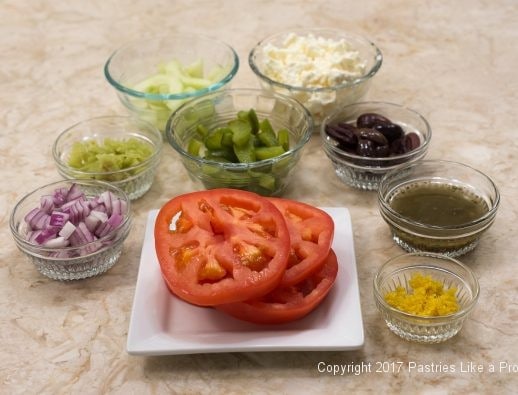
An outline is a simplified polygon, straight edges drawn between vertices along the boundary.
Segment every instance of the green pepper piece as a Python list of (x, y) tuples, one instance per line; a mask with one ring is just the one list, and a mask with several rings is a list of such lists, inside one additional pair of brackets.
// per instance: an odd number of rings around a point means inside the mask
[(205, 159), (218, 161), (233, 162), (237, 162), (237, 158), (232, 149), (228, 147), (223, 147), (222, 149), (208, 150)]
[(259, 121), (256, 113), (254, 109), (253, 108), (248, 111), (248, 119), (251, 126), (251, 131), (253, 134), (257, 134), (259, 130)]
[(259, 178), (259, 182), (258, 182), (260, 186), (270, 191), (276, 190), (275, 189), (276, 183), (276, 180), (274, 176), (270, 174), (264, 174)]
[(279, 145), (281, 145), (285, 151), (288, 151), (289, 149), (289, 141), (290, 137), (289, 132), (287, 129), (282, 129), (278, 131), (277, 140), (278, 138)]
[(233, 139), (232, 141), (233, 136), (233, 132), (228, 128), (224, 128), (224, 130), (222, 140), (222, 144), (223, 146), (232, 148), (233, 146)]
[(257, 134), (258, 139), (259, 139), (263, 146), (270, 147), (279, 145), (279, 143), (275, 134), (273, 131), (262, 131)]
[(253, 144), (253, 139), (249, 138), (248, 141), (247, 145), (241, 147), (237, 145), (234, 145), (233, 150), (240, 163), (249, 163), (254, 162), (256, 161), (256, 157), (255, 150)]
[(214, 150), (221, 149), (222, 147), (223, 128), (217, 128), (208, 135), (206, 137), (204, 143), (205, 141), (205, 146), (210, 150)]
[(264, 132), (275, 134), (274, 130), (271, 124), (267, 118), (266, 118), (262, 120), (259, 125), (261, 131)]
[(245, 111), (246, 110), (242, 110), (237, 113), (237, 118), (240, 120), (247, 122), (249, 122), (249, 112)]
[(194, 156), (200, 156), (199, 151), (200, 153), (200, 150), (203, 145), (203, 143), (199, 140), (195, 138), (192, 138), (189, 142), (187, 149), (188, 153)]
[(259, 147), (255, 149), (255, 154), (257, 159), (259, 160), (263, 160), (273, 158), (283, 154), (285, 152), (282, 146), (273, 146), (271, 147)]
[(229, 129), (233, 132), (232, 140), (235, 146), (241, 147), (245, 147), (248, 143), (250, 139), (251, 132), (251, 128), (250, 124), (241, 120), (237, 119), (229, 122), (228, 125)]
[(205, 125), (201, 124), (198, 124), (196, 128), (196, 131), (200, 138), (203, 139), (209, 134), (209, 130), (208, 129)]

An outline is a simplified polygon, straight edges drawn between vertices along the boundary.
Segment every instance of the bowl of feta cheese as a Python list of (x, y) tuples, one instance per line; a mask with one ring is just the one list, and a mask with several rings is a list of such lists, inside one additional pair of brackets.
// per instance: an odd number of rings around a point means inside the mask
[(373, 78), (381, 67), (383, 57), (378, 47), (365, 37), (334, 29), (314, 28), (281, 32), (270, 36), (260, 41), (249, 53), (249, 65), (258, 78), (262, 89), (287, 95), (301, 102), (311, 114), (315, 125), (320, 125), (327, 115), (340, 108), (359, 101), (367, 94)]

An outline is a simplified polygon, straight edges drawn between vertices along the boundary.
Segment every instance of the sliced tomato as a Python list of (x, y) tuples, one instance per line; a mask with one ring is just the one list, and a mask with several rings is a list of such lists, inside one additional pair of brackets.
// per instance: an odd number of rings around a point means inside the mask
[(320, 268), (329, 253), (333, 239), (334, 233), (334, 222), (330, 215), (318, 208), (301, 202), (278, 198), (268, 198), (281, 212), (285, 219), (290, 235), (291, 250), (287, 268), (281, 283), (281, 285), (288, 286), (296, 284)]
[(244, 191), (229, 189), (214, 189), (181, 195), (172, 199), (161, 208), (156, 219), (154, 232), (156, 253), (166, 284), (173, 293), (184, 300), (196, 305), (207, 306), (237, 302), (259, 297), (270, 292), (278, 286), (284, 274), (290, 250), (290, 236), (282, 215), (270, 201), (256, 194)]
[(280, 286), (272, 292), (261, 298), (251, 301), (215, 306), (217, 310), (224, 312), (238, 319), (254, 323), (263, 324), (278, 324), (290, 322), (301, 318), (305, 316), (315, 309), (324, 299), (331, 289), (336, 279), (338, 271), (338, 265), (337, 258), (332, 248), (323, 264), (318, 271), (296, 285), (284, 287)]

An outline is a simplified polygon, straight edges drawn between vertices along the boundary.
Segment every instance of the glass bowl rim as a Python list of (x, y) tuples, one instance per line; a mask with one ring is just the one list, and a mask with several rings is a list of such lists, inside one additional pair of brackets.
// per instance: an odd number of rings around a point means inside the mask
[[(185, 103), (172, 113), (167, 122), (165, 130), (165, 135), (170, 145), (185, 158), (191, 161), (203, 164), (220, 167), (225, 169), (240, 170), (246, 170), (268, 165), (273, 164), (291, 156), (302, 149), (310, 139), (312, 135), (314, 126), (313, 119), (306, 107), (295, 99), (285, 95), (274, 92), (266, 92), (260, 89), (244, 88), (239, 88), (235, 89), (226, 89), (217, 91), (189, 101)], [(225, 163), (206, 159), (189, 154), (185, 149), (178, 144), (175, 138), (173, 138), (172, 125), (173, 120), (181, 113), (201, 102), (206, 100), (210, 100), (219, 96), (230, 96), (234, 93), (245, 93), (279, 99), (284, 102), (300, 110), (303, 115), (308, 127), (295, 146), (291, 148), (286, 152), (276, 157), (249, 163)]]
[[(389, 215), (396, 218), (407, 226), (412, 226), (426, 229), (439, 231), (468, 229), (472, 227), (492, 220), (496, 215), (500, 201), (500, 194), (498, 188), (494, 182), (489, 176), (469, 165), (460, 162), (445, 160), (441, 160), (427, 159), (404, 164), (394, 169), (390, 170), (385, 174), (380, 182), (378, 193), (378, 201), (380, 209), (385, 215)], [(442, 164), (450, 166), (461, 167), (467, 170), (472, 171), (481, 176), (489, 183), (495, 195), (495, 198), (492, 207), (481, 217), (468, 223), (452, 226), (440, 226), (427, 224), (420, 222), (402, 216), (391, 207), (385, 200), (383, 193), (384, 185), (391, 176), (401, 172), (407, 170), (408, 168), (428, 164)], [(439, 177), (434, 177), (434, 179), (447, 180), (451, 178)], [(393, 191), (401, 185), (398, 185), (390, 190)], [(431, 237), (427, 235), (421, 235), (424, 237)], [(457, 237), (462, 237), (465, 235), (460, 235)], [(429, 178), (423, 180), (426, 182)]]
[[(289, 91), (299, 91), (313, 93), (326, 92), (330, 92), (354, 86), (369, 80), (377, 73), (381, 66), (383, 61), (383, 56), (378, 46), (364, 36), (337, 29), (327, 28), (301, 28), (299, 29), (285, 30), (268, 36), (259, 41), (249, 52), (248, 61), (250, 67), (256, 76), (274, 86), (285, 89)], [(367, 72), (351, 81), (347, 81), (332, 87), (308, 87), (291, 85), (274, 80), (264, 74), (258, 67), (254, 60), (257, 52), (262, 46), (274, 39), (290, 33), (311, 34), (320, 32), (333, 34), (341, 38), (353, 38), (374, 49), (374, 57), (375, 61), (373, 66)]]
[[(111, 241), (114, 232), (119, 232), (129, 227), (132, 221), (131, 202), (127, 194), (121, 189), (110, 183), (102, 181), (89, 179), (65, 179), (51, 182), (34, 189), (27, 193), (16, 202), (10, 214), (9, 221), (10, 230), (17, 244), (22, 248), (25, 253), (32, 255), (31, 250), (42, 252), (45, 251), (53, 252), (72, 251), (109, 240), (113, 243), (104, 246), (92, 253), (72, 258), (60, 258), (45, 256), (44, 259), (52, 261), (58, 261), (73, 260), (77, 258), (84, 258), (90, 256), (94, 256), (109, 249), (113, 244), (117, 243), (122, 239), (119, 236)], [(15, 225), (15, 215), (22, 204), (27, 201), (30, 197), (35, 195), (44, 189), (66, 183), (71, 184), (87, 184), (102, 187), (108, 190), (116, 191), (125, 201), (127, 206), (126, 213), (120, 225), (105, 236), (91, 242), (77, 246), (71, 246), (56, 248), (51, 248), (34, 244), (26, 240), (20, 233)], [(126, 232), (122, 232), (123, 236)]]
[[(383, 310), (393, 315), (400, 316), (406, 320), (411, 319), (416, 319), (421, 321), (420, 325), (435, 324), (443, 324), (443, 321), (451, 321), (456, 320), (470, 313), (478, 301), (480, 293), (480, 284), (473, 270), (460, 261), (447, 255), (429, 252), (412, 252), (397, 255), (389, 259), (377, 270), (373, 279), (373, 291), (376, 302), (380, 304)], [(469, 277), (471, 277), (474, 286), (471, 290), (472, 296), (469, 302), (464, 307), (453, 313), (440, 316), (422, 316), (402, 311), (389, 305), (381, 294), (379, 287), (379, 282), (381, 274), (386, 267), (396, 260), (408, 256), (428, 257), (437, 260), (447, 260), (466, 271)], [(414, 268), (425, 267), (432, 270), (437, 270), (446, 271), (440, 265), (431, 263), (429, 266), (420, 265), (408, 266), (401, 269), (406, 270), (410, 268)]]
[[(432, 137), (432, 130), (430, 125), (426, 118), (417, 111), (409, 107), (397, 103), (381, 101), (362, 101), (344, 106), (334, 111), (324, 118), (320, 126), (320, 134), (324, 147), (329, 150), (334, 154), (339, 155), (338, 157), (334, 156), (333, 157), (350, 166), (361, 168), (371, 168), (367, 165), (362, 166), (347, 162), (346, 159), (354, 160), (369, 161), (381, 163), (389, 162), (409, 158), (416, 155), (421, 155), (427, 151)], [(375, 105), (403, 110), (415, 116), (423, 122), (427, 131), (423, 136), (424, 140), (422, 144), (417, 148), (411, 151), (401, 154), (385, 157), (366, 157), (350, 153), (346, 151), (338, 149), (337, 147), (330, 144), (331, 138), (325, 133), (325, 127), (330, 121), (334, 117), (338, 114), (344, 112), (348, 109), (363, 106), (377, 106)], [(398, 167), (405, 164), (403, 163), (395, 165)], [(386, 166), (376, 166), (374, 167), (386, 168)], [(346, 158), (341, 158), (341, 156)]]
[[(72, 173), (76, 175), (89, 176), (98, 176), (122, 174), (130, 171), (148, 167), (159, 159), (163, 146), (163, 138), (162, 134), (155, 126), (148, 122), (131, 116), (111, 115), (87, 118), (72, 125), (61, 132), (55, 140), (52, 147), (52, 155), (57, 166), (63, 171), (67, 173)], [(152, 154), (150, 156), (140, 163), (127, 168), (113, 171), (95, 172), (81, 170), (73, 168), (63, 161), (58, 154), (58, 146), (60, 141), (70, 132), (75, 128), (89, 123), (104, 120), (129, 121), (137, 125), (137, 130), (142, 129), (138, 125), (139, 124), (151, 131), (156, 139), (156, 142), (152, 142), (153, 150)], [(119, 181), (120, 182), (126, 181), (124, 179)]]
[[(238, 71), (240, 62), (238, 54), (232, 46), (221, 40), (213, 38), (207, 35), (187, 33), (177, 33), (170, 35), (164, 35), (152, 37), (146, 37), (134, 40), (122, 45), (111, 54), (104, 66), (104, 75), (108, 82), (118, 91), (131, 96), (148, 100), (160, 101), (165, 100), (179, 100), (198, 97), (210, 92), (218, 90), (232, 80)], [(233, 61), (232, 66), (228, 73), (218, 81), (205, 88), (190, 92), (181, 93), (153, 94), (135, 90), (121, 83), (114, 77), (110, 71), (110, 67), (116, 56), (122, 53), (129, 48), (135, 45), (141, 46), (142, 43), (153, 40), (163, 40), (172, 39), (170, 37), (202, 40), (214, 43), (226, 48), (229, 52)]]

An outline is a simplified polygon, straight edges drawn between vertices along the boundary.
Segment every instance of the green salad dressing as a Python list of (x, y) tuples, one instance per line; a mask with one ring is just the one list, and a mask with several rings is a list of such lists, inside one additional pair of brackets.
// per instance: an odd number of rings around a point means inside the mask
[(435, 226), (457, 226), (467, 224), (479, 218), (489, 211), (488, 205), (481, 197), (462, 187), (445, 183), (417, 182), (408, 185), (397, 190), (390, 200), (389, 205), (403, 217), (423, 224)]

